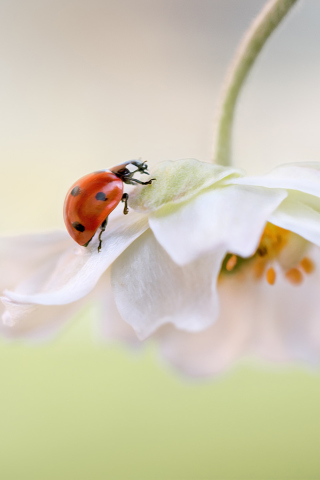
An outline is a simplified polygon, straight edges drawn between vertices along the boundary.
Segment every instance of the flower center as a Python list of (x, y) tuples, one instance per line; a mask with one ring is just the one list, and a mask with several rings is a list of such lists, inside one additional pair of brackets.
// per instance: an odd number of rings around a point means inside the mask
[(275, 285), (278, 274), (282, 272), (286, 280), (292, 284), (297, 285), (302, 283), (305, 274), (311, 274), (315, 267), (313, 262), (309, 257), (305, 256), (305, 251), (308, 246), (307, 242), (297, 235), (289, 231), (269, 223), (268, 222), (261, 237), (259, 245), (255, 253), (250, 258), (243, 258), (231, 253), (227, 254), (224, 260), (221, 270), (219, 278), (226, 275), (242, 271), (243, 272), (246, 266), (256, 280), (265, 279), (269, 285)]

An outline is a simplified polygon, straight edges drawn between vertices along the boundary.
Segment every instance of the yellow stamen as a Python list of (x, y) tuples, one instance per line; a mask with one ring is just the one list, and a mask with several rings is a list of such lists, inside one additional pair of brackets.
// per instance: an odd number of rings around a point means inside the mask
[(303, 269), (305, 273), (310, 274), (313, 272), (315, 267), (313, 262), (312, 261), (312, 260), (307, 257), (306, 257), (302, 259), (300, 263), (301, 268)]
[(269, 260), (277, 257), (281, 251), (285, 246), (289, 240), (290, 232), (286, 230), (269, 223), (267, 223), (263, 233), (261, 237), (259, 246), (257, 250), (258, 256), (263, 257), (268, 256)]
[(274, 284), (276, 280), (276, 273), (273, 267), (271, 267), (267, 270), (266, 274), (266, 278), (267, 282), (271, 285), (275, 285)]
[(236, 265), (237, 263), (237, 256), (235, 255), (231, 255), (231, 256), (228, 260), (226, 264), (226, 270), (228, 271), (232, 271)]
[(266, 280), (269, 285), (275, 285), (277, 278), (277, 274), (275, 268), (270, 265), (278, 265), (290, 283), (297, 285), (302, 282), (305, 274), (311, 274), (316, 267), (312, 260), (308, 256), (302, 258), (305, 246), (303, 242), (297, 241), (298, 236), (291, 232), (270, 223), (267, 223), (261, 236), (259, 244), (254, 254), (248, 258), (243, 258), (234, 254), (228, 253), (223, 263), (219, 278), (230, 272), (236, 273), (237, 276), (242, 275), (242, 280), (249, 272), (254, 280), (258, 281), (263, 278)]
[(295, 285), (298, 285), (302, 283), (303, 279), (303, 275), (302, 275), (301, 271), (296, 268), (292, 268), (286, 272), (286, 277), (289, 282)]

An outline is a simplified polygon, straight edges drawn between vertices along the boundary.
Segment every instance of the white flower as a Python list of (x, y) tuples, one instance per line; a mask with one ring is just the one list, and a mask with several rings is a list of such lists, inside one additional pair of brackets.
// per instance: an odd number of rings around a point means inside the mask
[(216, 322), (206, 330), (192, 335), (167, 326), (160, 334), (160, 344), (163, 355), (178, 368), (191, 375), (202, 376), (214, 375), (224, 369), (243, 354), (255, 354), (265, 359), (278, 362), (291, 361), (302, 361), (311, 364), (318, 364), (320, 343), (320, 298), (319, 294), (320, 282), (320, 165), (315, 163), (280, 166), (267, 175), (259, 177), (246, 177), (230, 180), (229, 184), (248, 185), (270, 188), (286, 188), (288, 194), (286, 198), (272, 214), (261, 238), (259, 247), (252, 257), (245, 259), (232, 255), (227, 256), (219, 277), (218, 290), (220, 305), (220, 314)]
[[(318, 346), (317, 309), (318, 249), (314, 245), (320, 246), (319, 198), (320, 194), (320, 166), (307, 164), (282, 167), (263, 177), (249, 178), (232, 168), (221, 167), (190, 160), (176, 162), (163, 162), (153, 174), (157, 179), (153, 186), (135, 189), (129, 205), (134, 209), (127, 217), (112, 214), (103, 239), (103, 250), (98, 254), (95, 242), (87, 248), (78, 246), (64, 233), (1, 239), (0, 252), (4, 262), (0, 282), (5, 289), (3, 299), (3, 332), (12, 337), (43, 335), (58, 329), (77, 308), (90, 299), (97, 299), (104, 304), (104, 321), (107, 335), (133, 341), (132, 326), (140, 340), (154, 334), (166, 359), (186, 372), (196, 375), (211, 375), (223, 369), (240, 354), (250, 351), (278, 360), (291, 358), (313, 360)], [(296, 302), (305, 314), (301, 319)]]

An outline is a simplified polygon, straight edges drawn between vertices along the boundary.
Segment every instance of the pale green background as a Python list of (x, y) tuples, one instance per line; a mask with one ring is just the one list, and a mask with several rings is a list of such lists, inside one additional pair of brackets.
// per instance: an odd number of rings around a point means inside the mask
[[(140, 156), (153, 164), (160, 160), (194, 157), (208, 162), (211, 154), (213, 110), (225, 69), (240, 36), (263, 3), (259, 0), (89, 0), (0, 0), (0, 215), (2, 232), (39, 231), (63, 226), (61, 210), (65, 193), (71, 183), (85, 173)], [(0, 478), (5, 480), (196, 479), (320, 479), (320, 374), (298, 367), (271, 368), (254, 362), (239, 365), (222, 377), (209, 382), (191, 381), (176, 374), (160, 361), (152, 344), (140, 352), (131, 352), (118, 345), (108, 345), (93, 339), (90, 312), (86, 310), (74, 319), (56, 341), (35, 347), (0, 343)], [(259, 60), (244, 93), (237, 117), (235, 137), (235, 164), (253, 172), (264, 171), (278, 163), (320, 159), (320, 112), (319, 89), (320, 1), (306, 0), (276, 34)]]

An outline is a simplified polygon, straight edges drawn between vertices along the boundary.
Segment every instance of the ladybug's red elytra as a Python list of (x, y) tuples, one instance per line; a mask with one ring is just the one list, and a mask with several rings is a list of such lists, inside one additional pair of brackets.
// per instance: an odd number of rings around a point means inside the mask
[[(71, 186), (66, 196), (64, 204), (64, 220), (68, 231), (70, 235), (79, 245), (87, 247), (98, 229), (100, 228), (98, 252), (100, 252), (102, 244), (101, 236), (106, 228), (109, 215), (121, 201), (125, 203), (123, 213), (127, 214), (129, 210), (127, 204), (129, 196), (127, 193), (123, 193), (123, 183), (132, 185), (137, 184), (146, 185), (150, 185), (154, 179), (144, 182), (132, 177), (137, 172), (149, 175), (147, 163), (135, 160), (131, 160), (106, 170), (98, 171), (87, 175), (81, 178)], [(131, 172), (127, 167), (130, 164), (138, 168)]]

